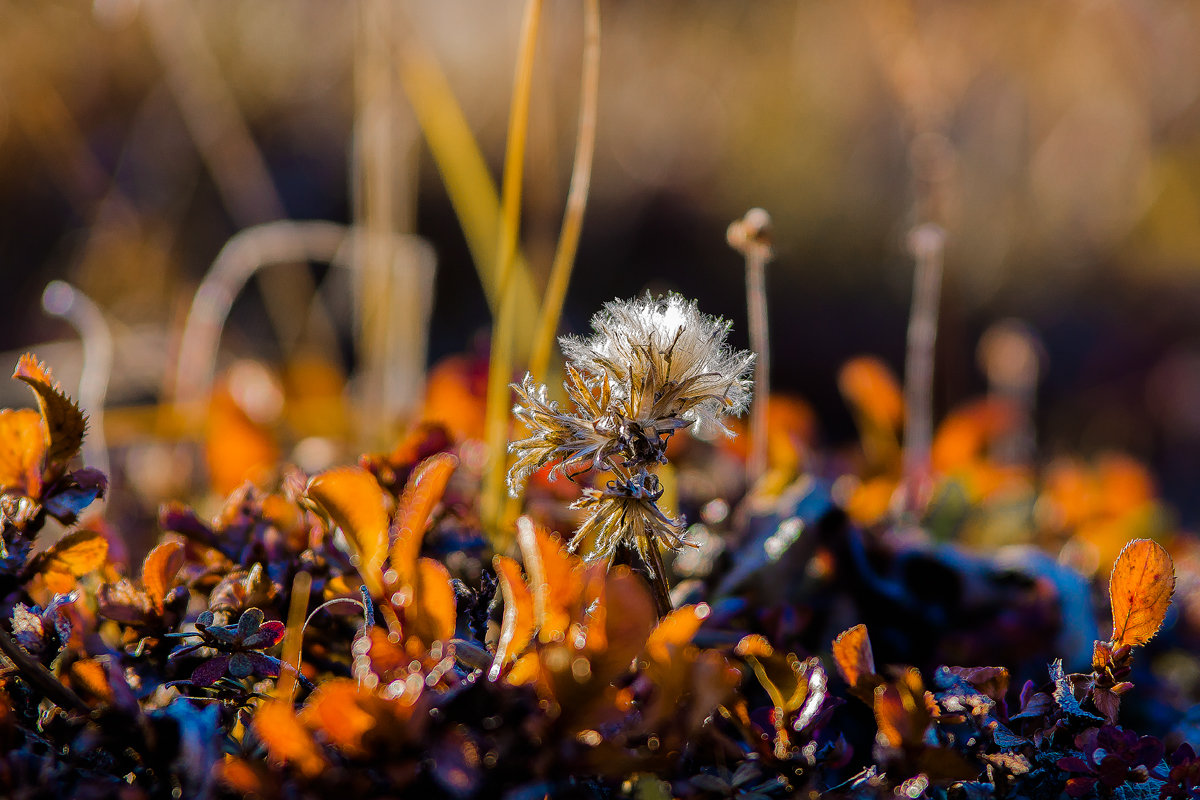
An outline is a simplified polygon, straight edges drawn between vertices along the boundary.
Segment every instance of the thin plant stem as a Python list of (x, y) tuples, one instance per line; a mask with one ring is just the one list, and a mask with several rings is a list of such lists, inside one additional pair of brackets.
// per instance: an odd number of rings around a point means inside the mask
[(584, 40), (579, 117), (573, 168), (564, 217), (550, 274), (537, 322), (529, 369), (535, 381), (543, 382), (550, 358), (575, 260), (589, 193), (595, 145), (598, 111), (601, 39), (599, 0), (586, 0), (584, 7)]
[(674, 609), (670, 594), (667, 578), (665, 565), (657, 543), (651, 540), (648, 549), (650, 562), (646, 566), (652, 573), (650, 582), (658, 614), (660, 619), (671, 613)]
[(766, 472), (768, 460), (768, 412), (770, 388), (770, 352), (765, 273), (766, 265), (773, 256), (770, 240), (771, 217), (762, 208), (753, 208), (743, 218), (732, 223), (727, 232), (727, 242), (736, 250), (744, 255), (746, 270), (746, 288), (751, 349), (756, 355), (754, 378), (754, 398), (751, 412), (750, 431), (750, 453), (747, 465), (747, 482), (752, 488)]
[(516, 254), (533, 69), (542, 0), (529, 0), (526, 5), (522, 25), (507, 138), (501, 196), (502, 221), (497, 250), (497, 275), (500, 301), (499, 312), (493, 320), (486, 401), (485, 436), (488, 458), (480, 509), (485, 529), (497, 536), (504, 499), (504, 475), (507, 457), (506, 450), (511, 402), (508, 385), (513, 371), (513, 328), (517, 310), (516, 295), (512, 282), (513, 262)]
[(113, 364), (114, 346), (112, 333), (104, 314), (90, 297), (66, 282), (55, 280), (46, 285), (42, 298), (43, 307), (48, 313), (65, 320), (80, 334), (82, 349), (82, 366), (77, 397), (90, 421), (90, 431), (82, 446), (84, 462), (108, 475), (112, 475), (104, 430), (104, 406)]
[(908, 244), (915, 261), (914, 287), (908, 328), (904, 387), (905, 423), (902, 473), (906, 512), (917, 513), (922, 505), (929, 476), (932, 435), (932, 390), (936, 338), (943, 267), (944, 231), (933, 223), (917, 226), (909, 235)]
[(74, 711), (87, 715), (91, 709), (72, 691), (58, 680), (48, 669), (28, 655), (4, 629), (0, 627), (0, 651), (16, 665), (19, 675), (42, 692), (45, 697), (65, 710)]

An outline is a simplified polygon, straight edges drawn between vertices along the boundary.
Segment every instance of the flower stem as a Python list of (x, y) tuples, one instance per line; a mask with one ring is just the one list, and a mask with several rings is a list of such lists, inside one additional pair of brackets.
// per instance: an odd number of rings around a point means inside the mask
[(20, 676), (42, 692), (45, 697), (63, 709), (86, 714), (90, 713), (89, 707), (72, 691), (60, 682), (40, 663), (31, 658), (12, 638), (8, 632), (0, 628), (0, 651), (17, 666)]
[(513, 262), (516, 255), (533, 66), (542, 0), (528, 0), (524, 13), (510, 114), (501, 197), (502, 220), (497, 251), (497, 274), (500, 304), (492, 329), (486, 402), (485, 438), (487, 446), (488, 460), (480, 506), (483, 525), (494, 537), (498, 537), (504, 492), (504, 476), (507, 459), (506, 447), (511, 403), (508, 386), (512, 378), (513, 331), (517, 307), (512, 278)]
[(902, 484), (905, 492), (905, 510), (916, 513), (921, 507), (929, 477), (932, 434), (932, 386), (945, 237), (944, 230), (933, 224), (925, 224), (913, 229), (909, 236), (909, 248), (916, 262), (912, 303), (908, 329), (904, 387), (905, 413)]
[(727, 232), (727, 242), (744, 256), (746, 265), (746, 287), (751, 348), (756, 355), (754, 378), (754, 398), (752, 406), (750, 428), (750, 452), (747, 468), (747, 485), (753, 487), (766, 471), (767, 463), (770, 353), (765, 278), (765, 267), (773, 255), (769, 235), (771, 221), (767, 212), (760, 208), (753, 208), (743, 218), (731, 224)]

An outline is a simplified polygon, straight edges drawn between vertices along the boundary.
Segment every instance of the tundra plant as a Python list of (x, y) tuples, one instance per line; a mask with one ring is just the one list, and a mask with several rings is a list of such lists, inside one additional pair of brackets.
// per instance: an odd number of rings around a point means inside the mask
[(546, 388), (527, 374), (516, 390), (520, 399), (513, 412), (529, 427), (530, 436), (510, 444), (509, 451), (517, 456), (506, 477), (510, 494), (518, 497), (532, 472), (551, 463), (550, 478), (563, 473), (570, 479), (592, 468), (615, 475), (601, 488), (588, 488), (573, 506), (588, 514), (569, 544), (588, 563), (612, 557), (621, 545), (637, 552), (656, 582), (662, 582), (659, 543), (674, 551), (683, 544), (683, 518), (670, 516), (657, 505), (663, 490), (654, 470), (666, 461), (666, 443), (677, 430), (690, 426), (700, 436), (733, 435), (722, 420), (727, 414), (741, 415), (750, 403), (753, 353), (733, 349), (725, 340), (732, 323), (700, 312), (695, 302), (673, 293), (664, 297), (609, 301), (593, 319), (590, 337), (564, 337), (559, 341), (566, 357), (564, 386), (574, 409), (564, 410), (547, 398)]

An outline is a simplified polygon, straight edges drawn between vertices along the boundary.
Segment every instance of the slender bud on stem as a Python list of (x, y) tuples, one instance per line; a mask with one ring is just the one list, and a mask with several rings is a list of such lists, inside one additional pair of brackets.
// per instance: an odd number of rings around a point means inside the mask
[(750, 428), (750, 454), (747, 470), (748, 483), (752, 486), (763, 476), (767, 466), (767, 442), (770, 358), (765, 279), (765, 266), (773, 255), (770, 236), (772, 219), (762, 208), (753, 208), (741, 219), (731, 223), (727, 231), (727, 242), (744, 256), (746, 264), (746, 284), (751, 350), (757, 354), (754, 376), (754, 393), (756, 400), (753, 405)]
[(920, 509), (929, 478), (932, 431), (932, 388), (945, 237), (945, 232), (938, 226), (926, 223), (913, 229), (908, 238), (909, 249), (916, 262), (912, 303), (907, 338), (904, 390), (906, 418), (904, 435), (903, 476), (906, 511), (913, 512)]
[(977, 350), (978, 361), (987, 378), (989, 397), (1012, 408), (1017, 418), (1012, 430), (995, 444), (993, 456), (1005, 464), (1029, 464), (1033, 458), (1036, 442), (1033, 420), (1038, 380), (1042, 357), (1040, 342), (1030, 326), (1020, 320), (1008, 319), (992, 325), (981, 338)]

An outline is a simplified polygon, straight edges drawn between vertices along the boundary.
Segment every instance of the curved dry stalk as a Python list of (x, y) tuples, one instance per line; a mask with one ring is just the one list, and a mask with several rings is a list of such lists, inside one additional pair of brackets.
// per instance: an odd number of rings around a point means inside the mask
[(512, 376), (513, 330), (517, 307), (512, 275), (517, 246), (534, 56), (543, 0), (528, 0), (524, 13), (509, 121), (502, 188), (502, 221), (497, 252), (497, 274), (500, 304), (493, 324), (486, 401), (485, 436), (489, 460), (480, 504), (481, 517), (486, 529), (495, 534), (504, 502), (504, 476), (507, 458), (506, 447), (511, 403), (508, 385)]
[(112, 370), (114, 346), (111, 330), (100, 308), (84, 293), (64, 281), (56, 280), (47, 284), (42, 296), (42, 304), (47, 313), (66, 320), (80, 335), (82, 347), (82, 366), (77, 397), (82, 408), (89, 416), (89, 432), (82, 445), (84, 463), (94, 467), (111, 476), (104, 426), (105, 399)]
[(576, 255), (589, 193), (595, 145), (598, 110), (600, 66), (600, 21), (599, 0), (586, 0), (584, 7), (584, 43), (579, 116), (574, 162), (564, 217), (551, 270), (536, 327), (529, 369), (535, 381), (544, 381)]

